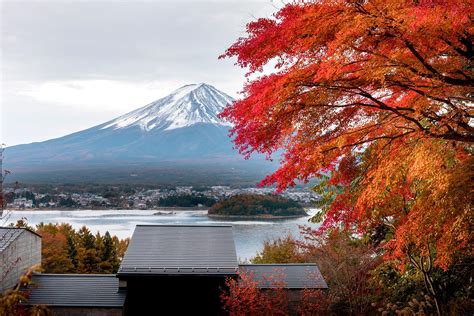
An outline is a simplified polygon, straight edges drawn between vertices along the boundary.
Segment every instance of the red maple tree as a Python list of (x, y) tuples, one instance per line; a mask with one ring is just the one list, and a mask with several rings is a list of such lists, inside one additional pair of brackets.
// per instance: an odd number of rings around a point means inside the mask
[[(322, 229), (342, 227), (376, 235), (385, 246), (388, 257), (415, 263), (423, 270), (430, 270), (433, 264), (445, 268), (452, 263), (459, 251), (472, 251), (472, 179), (474, 175), (472, 148), (474, 138), (473, 115), (473, 0), (322, 0), (318, 1), (298, 1), (285, 5), (271, 18), (263, 18), (247, 24), (247, 36), (238, 39), (220, 58), (237, 56), (237, 65), (248, 68), (248, 78), (241, 98), (223, 112), (221, 116), (234, 124), (231, 134), (241, 153), (248, 157), (254, 152), (270, 155), (283, 148), (280, 169), (262, 181), (263, 185), (277, 184), (277, 190), (283, 190), (299, 181), (307, 181), (313, 177), (323, 177), (328, 203), (318, 217), (323, 220)], [(260, 73), (266, 65), (275, 66), (270, 74)]]

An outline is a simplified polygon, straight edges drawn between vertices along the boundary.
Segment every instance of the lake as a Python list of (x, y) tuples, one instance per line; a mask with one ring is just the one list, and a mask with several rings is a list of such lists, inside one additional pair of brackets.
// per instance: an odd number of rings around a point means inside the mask
[[(31, 210), (11, 211), (5, 224), (14, 223), (19, 219), (25, 217), (29, 225), (33, 226), (41, 222), (48, 223), (68, 223), (78, 230), (84, 224), (95, 234), (98, 230), (102, 235), (106, 231), (121, 238), (131, 237), (136, 224), (166, 224), (171, 225), (175, 224), (196, 225), (232, 225), (238, 258), (243, 261), (255, 256), (256, 252), (262, 249), (263, 241), (290, 233), (296, 237), (299, 233), (298, 225), (316, 225), (307, 222), (310, 216), (298, 218), (273, 220), (244, 220), (212, 219), (207, 216), (207, 211), (198, 210), (174, 211), (158, 209), (154, 210), (63, 210), (47, 210), (43, 211)], [(315, 213), (317, 209), (310, 209), (306, 211), (311, 215)], [(166, 214), (163, 215), (152, 215), (158, 211)]]

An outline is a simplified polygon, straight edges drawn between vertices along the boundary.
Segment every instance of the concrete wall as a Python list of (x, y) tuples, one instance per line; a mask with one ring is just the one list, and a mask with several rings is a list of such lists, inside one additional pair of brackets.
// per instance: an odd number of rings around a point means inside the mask
[(21, 276), (30, 268), (35, 265), (41, 264), (41, 238), (37, 235), (27, 230), (23, 230), (21, 234), (13, 241), (9, 245), (0, 255), (0, 292), (4, 292), (5, 290), (13, 288), (18, 282)]

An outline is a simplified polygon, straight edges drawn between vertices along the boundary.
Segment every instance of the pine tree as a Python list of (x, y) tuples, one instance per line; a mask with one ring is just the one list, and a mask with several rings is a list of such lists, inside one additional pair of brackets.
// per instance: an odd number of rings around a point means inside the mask
[(76, 246), (76, 243), (72, 235), (67, 235), (67, 252), (70, 259), (74, 267), (74, 269), (77, 269), (78, 265), (78, 254)]
[(79, 263), (78, 268), (78, 273), (93, 273), (100, 272), (100, 269), (98, 265), (100, 259), (97, 255), (97, 251), (95, 247), (95, 239), (94, 237), (86, 226), (83, 226), (78, 233), (80, 241), (80, 246), (78, 250)]

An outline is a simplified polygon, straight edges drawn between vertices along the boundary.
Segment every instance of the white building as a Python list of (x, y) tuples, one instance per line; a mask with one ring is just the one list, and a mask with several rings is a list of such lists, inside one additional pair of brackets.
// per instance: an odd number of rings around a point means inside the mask
[(25, 198), (16, 198), (18, 199), (14, 199), (13, 203), (13, 207), (16, 208), (32, 208), (33, 206), (33, 201)]

